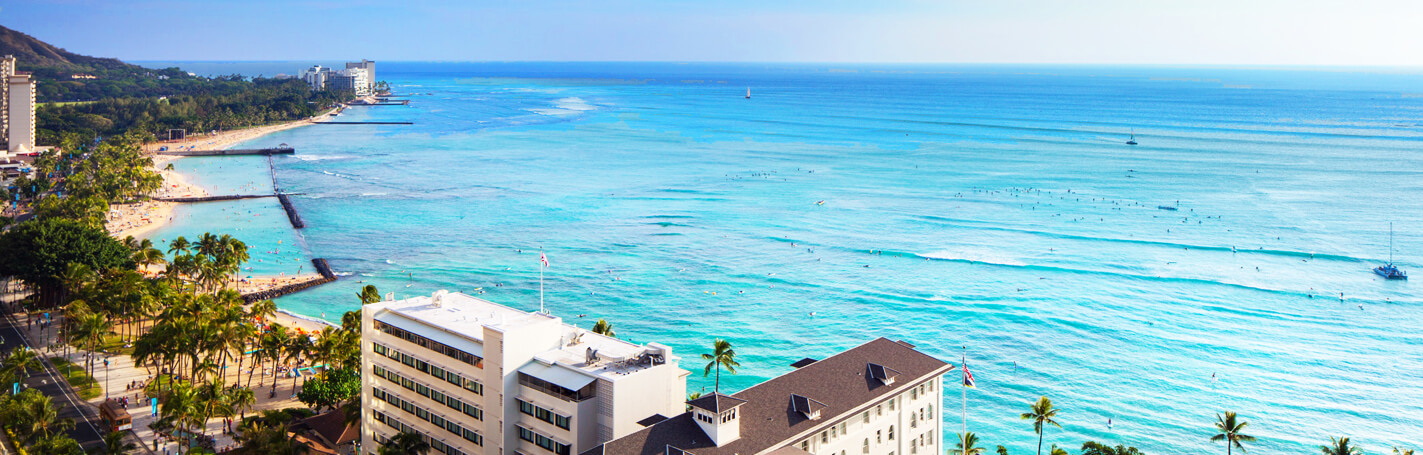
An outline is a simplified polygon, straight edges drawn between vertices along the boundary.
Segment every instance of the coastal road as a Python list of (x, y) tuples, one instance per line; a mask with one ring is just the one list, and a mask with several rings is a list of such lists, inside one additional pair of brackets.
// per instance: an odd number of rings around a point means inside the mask
[[(87, 451), (102, 450), (102, 427), (97, 408), (80, 400), (69, 386), (48, 361), (49, 353), (41, 352), (44, 367), (42, 371), (32, 372), (30, 378), (23, 382), (25, 387), (36, 388), (51, 398), (53, 402), (59, 409), (59, 418), (72, 418), (76, 425), (67, 433), (81, 444)], [(6, 350), (23, 345), (30, 345), (20, 331), (27, 330), (24, 321), (16, 323), (11, 313), (5, 312), (5, 317), (0, 319), (0, 339), (4, 339), (2, 347)]]

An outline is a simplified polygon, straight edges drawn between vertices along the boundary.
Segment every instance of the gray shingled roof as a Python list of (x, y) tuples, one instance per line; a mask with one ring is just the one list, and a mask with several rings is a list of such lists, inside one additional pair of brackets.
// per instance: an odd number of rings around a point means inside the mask
[(719, 413), (729, 409), (746, 403), (746, 400), (740, 399), (715, 392), (713, 394), (705, 395), (694, 400), (687, 401), (688, 405), (715, 413)]
[[(624, 437), (589, 449), (580, 455), (663, 455), (669, 445), (696, 455), (752, 455), (798, 441), (787, 440), (798, 434), (834, 422), (834, 418), (862, 405), (873, 403), (905, 390), (919, 378), (934, 374), (943, 374), (951, 368), (949, 364), (913, 349), (909, 345), (880, 338), (830, 357), (810, 364), (752, 387), (728, 397), (746, 401), (739, 409), (741, 438), (722, 447), (716, 447), (702, 431), (690, 413), (684, 413)], [(793, 394), (815, 399), (825, 405), (821, 420), (811, 420), (792, 409), (791, 398)], [(901, 380), (887, 386), (867, 375), (869, 362), (883, 365), (902, 373)]]

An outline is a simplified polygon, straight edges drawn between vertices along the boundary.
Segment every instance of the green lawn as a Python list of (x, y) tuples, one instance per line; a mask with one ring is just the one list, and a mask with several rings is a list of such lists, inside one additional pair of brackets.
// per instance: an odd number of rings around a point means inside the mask
[(69, 362), (65, 359), (61, 357), (53, 357), (49, 359), (51, 363), (59, 371), (76, 391), (77, 395), (84, 400), (94, 399), (102, 394), (102, 387), (94, 378), (90, 377), (82, 365), (76, 365)]

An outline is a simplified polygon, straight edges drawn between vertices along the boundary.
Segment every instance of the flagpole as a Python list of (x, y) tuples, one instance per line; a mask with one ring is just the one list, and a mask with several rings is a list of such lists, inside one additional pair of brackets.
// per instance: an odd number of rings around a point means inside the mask
[(961, 360), (961, 386), (963, 399), (961, 442), (967, 442), (962, 440), (967, 435), (966, 428), (966, 402), (967, 380), (966, 353), (966, 346), (964, 346), (964, 354)]
[(539, 267), (540, 275), (540, 313), (545, 313), (544, 304), (544, 285), (543, 280), (544, 258), (544, 254), (542, 250), (540, 250), (540, 263)]

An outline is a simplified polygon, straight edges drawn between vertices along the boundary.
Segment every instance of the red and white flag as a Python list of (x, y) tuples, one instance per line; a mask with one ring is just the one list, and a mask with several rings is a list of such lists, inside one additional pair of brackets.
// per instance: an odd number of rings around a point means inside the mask
[(975, 383), (974, 379), (965, 362), (962, 366), (963, 366), (963, 386), (970, 388), (975, 388)]
[(547, 268), (549, 265), (548, 261), (546, 257), (543, 252), (540, 252), (540, 259), (542, 266), (543, 267)]

